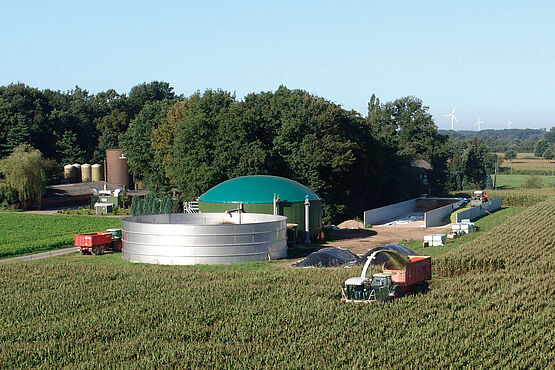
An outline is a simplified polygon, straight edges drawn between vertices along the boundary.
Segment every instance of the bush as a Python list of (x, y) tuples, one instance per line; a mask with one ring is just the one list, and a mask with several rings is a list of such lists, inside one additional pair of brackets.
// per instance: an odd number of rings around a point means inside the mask
[(541, 179), (541, 178), (536, 175), (532, 175), (528, 177), (527, 178), (525, 182), (522, 186), (522, 187), (527, 188), (541, 188), (543, 187), (543, 183)]

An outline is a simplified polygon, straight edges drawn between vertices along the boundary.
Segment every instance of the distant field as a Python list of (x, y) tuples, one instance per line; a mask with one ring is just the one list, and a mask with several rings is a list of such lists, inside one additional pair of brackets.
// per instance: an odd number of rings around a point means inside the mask
[[(497, 186), (502, 188), (509, 189), (513, 189), (522, 187), (522, 186), (531, 175), (512, 174), (514, 175), (506, 174), (497, 174)], [(555, 176), (537, 175), (542, 181), (544, 187), (555, 187)], [(494, 177), (492, 174), (492, 181)]]
[(117, 218), (84, 216), (41, 215), (35, 214), (12, 213), (1, 213), (0, 220), (0, 258), (67, 247), (73, 245), (73, 237), (75, 233), (96, 232), (104, 231), (108, 228), (121, 228), (121, 219)]
[[(538, 174), (555, 175), (555, 161), (549, 161), (545, 159), (541, 158), (536, 158), (533, 153), (517, 153), (517, 158), (511, 161), (505, 160), (501, 166), (501, 170), (504, 171), (510, 172), (512, 167), (513, 172), (526, 171), (533, 171)], [(502, 157), (503, 157), (505, 153), (496, 153)]]

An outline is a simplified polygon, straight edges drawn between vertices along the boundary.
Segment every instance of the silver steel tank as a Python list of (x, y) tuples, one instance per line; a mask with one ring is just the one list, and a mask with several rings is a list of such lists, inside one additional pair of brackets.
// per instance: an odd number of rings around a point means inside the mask
[(276, 215), (245, 213), (188, 213), (184, 214), (165, 214), (136, 216), (123, 219), (122, 247), (124, 259), (133, 262), (174, 265), (211, 264), (220, 264), (285, 258), (287, 254), (286, 225), (287, 217)]

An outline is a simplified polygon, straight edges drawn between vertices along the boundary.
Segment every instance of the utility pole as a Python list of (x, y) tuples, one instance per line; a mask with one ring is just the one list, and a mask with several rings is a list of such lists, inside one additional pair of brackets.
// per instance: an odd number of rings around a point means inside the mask
[(494, 181), (494, 189), (497, 190), (497, 181), (498, 165), (498, 160), (499, 158), (497, 154), (496, 156), (495, 170)]

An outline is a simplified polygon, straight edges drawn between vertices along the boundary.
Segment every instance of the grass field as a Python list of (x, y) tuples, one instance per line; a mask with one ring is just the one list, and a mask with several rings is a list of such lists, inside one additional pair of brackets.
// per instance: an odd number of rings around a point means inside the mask
[(0, 258), (20, 255), (42, 251), (67, 247), (73, 245), (73, 236), (77, 233), (95, 232), (104, 231), (108, 228), (121, 228), (121, 219), (117, 218), (82, 216), (45, 215), (16, 213), (0, 213), (0, 248)]
[[(512, 175), (503, 173), (505, 174), (497, 174), (497, 186), (502, 188), (511, 189), (520, 188), (526, 182), (530, 175), (514, 174)], [(541, 179), (544, 187), (555, 187), (555, 176), (538, 175), (537, 177)], [(494, 177), (492, 174), (492, 181)]]
[(221, 266), (163, 266), (132, 264), (122, 261), (119, 254), (92, 256), (69, 255), (36, 262), (0, 265), (0, 343), (0, 367), (85, 367), (171, 367), (254, 368), (269, 367), (302, 368), (423, 367), (427, 368), (462, 367), (549, 368), (555, 361), (554, 341), (555, 295), (555, 199), (550, 192), (526, 194), (516, 190), (509, 201), (528, 207), (518, 209), (504, 208), (487, 222), (487, 217), (479, 221), (483, 230), (433, 259), (434, 275), (429, 295), (404, 297), (389, 304), (354, 305), (341, 303), (339, 285), (345, 278), (360, 274), (360, 268), (299, 269), (279, 267), (277, 263), (263, 262)]
[[(517, 153), (517, 158), (511, 161), (505, 160), (500, 169), (506, 173), (510, 173), (511, 169), (516, 173), (529, 171), (537, 174), (541, 174), (546, 175), (555, 176), (555, 161), (549, 161), (545, 159), (535, 157), (533, 153)], [(497, 155), (503, 157), (505, 153), (497, 153)]]

